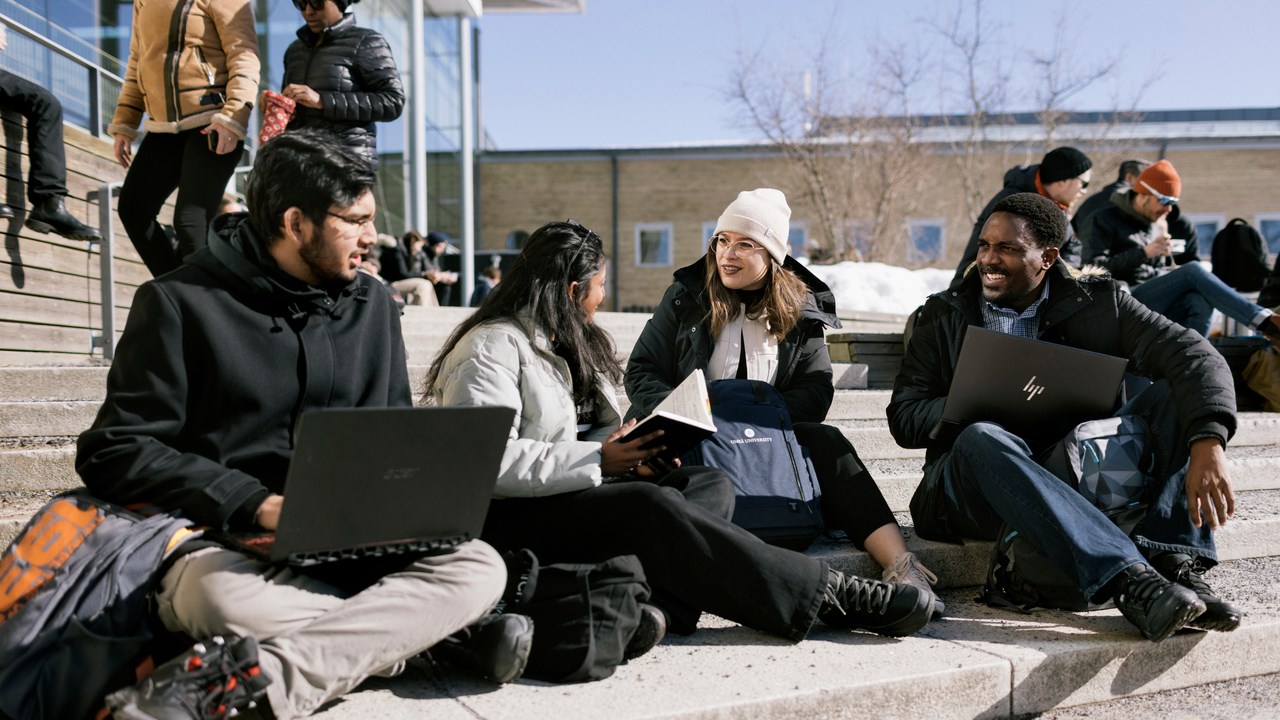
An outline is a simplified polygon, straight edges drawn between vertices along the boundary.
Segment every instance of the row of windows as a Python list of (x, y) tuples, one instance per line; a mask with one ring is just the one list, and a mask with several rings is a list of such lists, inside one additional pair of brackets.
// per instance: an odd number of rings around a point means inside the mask
[[(940, 261), (945, 254), (945, 222), (940, 218), (908, 219), (906, 262), (914, 264), (927, 264)], [(673, 223), (640, 223), (635, 226), (635, 264), (640, 267), (663, 267), (673, 265)], [(1185, 216), (1196, 228), (1201, 258), (1208, 259), (1211, 255), (1213, 239), (1228, 221), (1224, 214), (1202, 213), (1189, 213)], [(1273, 256), (1280, 253), (1280, 213), (1257, 214), (1253, 224), (1259, 231)], [(795, 221), (790, 224), (789, 239), (792, 255), (808, 255), (808, 228), (804, 221)], [(855, 222), (849, 229), (848, 238), (861, 250), (865, 251), (869, 231), (866, 226)], [(712, 222), (703, 222), (700, 249), (704, 254), (716, 224)]]
[[(1200, 258), (1208, 259), (1211, 255), (1213, 240), (1216, 235), (1230, 220), (1224, 215), (1211, 213), (1186, 213), (1185, 218), (1194, 225), (1199, 245)], [(1280, 254), (1280, 213), (1258, 213), (1253, 219), (1253, 226), (1262, 236), (1268, 248), (1268, 253), (1273, 256)]]
[[(656, 267), (671, 266), (673, 262), (673, 223), (640, 223), (635, 226), (635, 264), (640, 267)], [(924, 264), (940, 260), (943, 256), (945, 235), (943, 220), (935, 218), (907, 220), (907, 232), (909, 240), (907, 261), (911, 263)], [(792, 255), (805, 256), (809, 255), (809, 236), (807, 223), (803, 221), (794, 221), (790, 223), (788, 240)], [(850, 242), (865, 252), (869, 229), (863, 224), (855, 222), (850, 226), (847, 236)], [(702, 223), (700, 251), (705, 253), (716, 224), (713, 220)]]

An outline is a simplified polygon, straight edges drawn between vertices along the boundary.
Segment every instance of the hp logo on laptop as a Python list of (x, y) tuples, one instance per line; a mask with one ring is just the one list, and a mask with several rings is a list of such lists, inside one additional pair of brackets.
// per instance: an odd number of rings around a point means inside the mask
[(1023, 391), (1028, 393), (1027, 401), (1031, 400), (1036, 396), (1042, 393), (1045, 388), (1044, 386), (1035, 384), (1036, 376), (1033, 375), (1023, 389)]

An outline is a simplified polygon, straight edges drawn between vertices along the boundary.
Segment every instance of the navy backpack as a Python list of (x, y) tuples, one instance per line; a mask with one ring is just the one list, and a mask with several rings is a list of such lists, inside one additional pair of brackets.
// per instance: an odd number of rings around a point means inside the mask
[(741, 379), (726, 379), (708, 383), (708, 395), (717, 432), (683, 457), (682, 464), (711, 466), (725, 471), (733, 481), (736, 497), (733, 522), (771, 544), (798, 550), (806, 548), (824, 531), (817, 479), (808, 451), (797, 442), (788, 409), (778, 391), (767, 382)]

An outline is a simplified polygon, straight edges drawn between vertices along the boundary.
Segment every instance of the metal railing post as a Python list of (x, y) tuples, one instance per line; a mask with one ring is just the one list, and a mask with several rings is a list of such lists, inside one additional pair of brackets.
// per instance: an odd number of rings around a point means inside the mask
[[(104, 183), (96, 190), (88, 193), (88, 200), (99, 202), (100, 256), (100, 271), (101, 335), (92, 338), (92, 348), (102, 347), (104, 360), (112, 360), (114, 355), (115, 335), (114, 311), (115, 305), (114, 274), (113, 262), (114, 256), (114, 233), (112, 225), (112, 201), (123, 183)], [(95, 241), (90, 241), (89, 245), (91, 249)]]

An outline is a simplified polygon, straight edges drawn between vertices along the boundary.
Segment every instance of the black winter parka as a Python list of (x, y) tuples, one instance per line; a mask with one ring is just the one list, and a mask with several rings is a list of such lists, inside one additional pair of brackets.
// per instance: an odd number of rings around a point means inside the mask
[[(1112, 195), (1109, 204), (1091, 215), (1085, 222), (1081, 237), (1085, 261), (1106, 268), (1115, 279), (1134, 287), (1156, 276), (1160, 268), (1170, 261), (1165, 256), (1147, 257), (1144, 247), (1156, 237), (1157, 229), (1153, 223), (1137, 213), (1132, 204), (1133, 190), (1126, 188)], [(1182, 218), (1176, 206), (1166, 217), (1167, 230), (1171, 237), (1187, 240), (1185, 251), (1172, 257), (1173, 264), (1179, 265), (1198, 260), (1199, 252), (1197, 233), (1194, 226)]]
[[(1200, 434), (1218, 437), (1225, 446), (1236, 428), (1235, 395), (1231, 373), (1221, 355), (1197, 333), (1184, 328), (1147, 309), (1106, 275), (1089, 275), (1070, 270), (1060, 261), (1049, 270), (1050, 294), (1040, 311), (1039, 339), (1129, 359), (1129, 372), (1152, 379), (1169, 381), (1179, 414), (1179, 445)], [(979, 273), (969, 273), (960, 285), (929, 297), (920, 313), (898, 375), (887, 412), (890, 430), (897, 443), (904, 448), (927, 448), (923, 478), (910, 504), (917, 533), (928, 539), (956, 542), (961, 538), (949, 528), (942, 500), (942, 462), (950, 450), (955, 434), (940, 433), (932, 438), (934, 428), (939, 425), (967, 326), (982, 326)], [(1010, 359), (1009, 371), (1016, 368), (1016, 359)]]
[(405, 101), (405, 95), (391, 50), (385, 38), (375, 30), (355, 26), (355, 15), (347, 14), (338, 22), (326, 29), (319, 38), (305, 26), (297, 31), (298, 39), (291, 43), (285, 52), (283, 85), (304, 84), (319, 92), (322, 103), (321, 110), (299, 106), (287, 129), (308, 127), (326, 129), (338, 135), (342, 142), (372, 162), (376, 162), (376, 122), (388, 122), (400, 117)]
[[(709, 301), (704, 284), (706, 261), (701, 259), (674, 272), (675, 281), (668, 289), (635, 345), (627, 365), (625, 387), (631, 405), (626, 418), (644, 418), (682, 381), (694, 370), (707, 367), (716, 343), (710, 332)], [(839, 328), (834, 296), (829, 287), (798, 262), (788, 256), (783, 267), (793, 272), (805, 282), (811, 293), (798, 324), (778, 345), (778, 372), (773, 384), (787, 405), (793, 422), (823, 422), (834, 397), (831, 362), (825, 343), (824, 326)]]
[[(142, 503), (178, 513), (202, 525), (223, 529), (250, 529), (259, 504), (272, 492), (281, 493), (300, 413), (313, 408), (411, 406), (412, 400), (398, 310), (392, 296), (377, 279), (360, 272), (348, 286), (328, 291), (313, 288), (280, 271), (242, 213), (215, 219), (207, 247), (188, 257), (183, 266), (139, 287), (107, 379), (107, 396), (92, 427), (79, 437), (76, 467), (87, 487), (98, 497), (121, 504)], [(352, 452), (358, 452), (359, 438), (352, 438)]]

